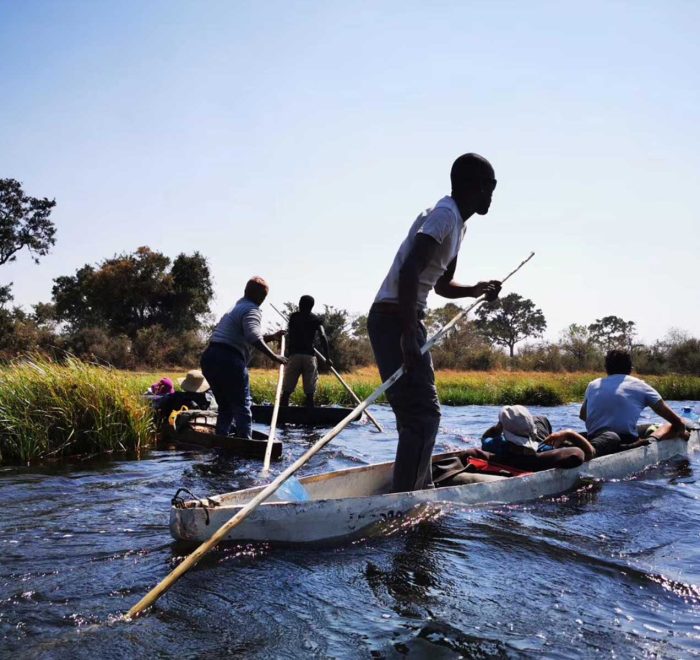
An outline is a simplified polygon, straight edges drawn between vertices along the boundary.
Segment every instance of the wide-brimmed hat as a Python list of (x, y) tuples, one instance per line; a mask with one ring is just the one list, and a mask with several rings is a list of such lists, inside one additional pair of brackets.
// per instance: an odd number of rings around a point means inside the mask
[(526, 407), (519, 405), (513, 406), (504, 406), (499, 413), (499, 421), (503, 429), (503, 434), (506, 440), (516, 445), (529, 449), (536, 452), (540, 443), (537, 439), (536, 429), (533, 416)]
[(184, 378), (178, 380), (179, 385), (184, 391), (192, 393), (201, 393), (211, 388), (200, 370), (190, 370)]

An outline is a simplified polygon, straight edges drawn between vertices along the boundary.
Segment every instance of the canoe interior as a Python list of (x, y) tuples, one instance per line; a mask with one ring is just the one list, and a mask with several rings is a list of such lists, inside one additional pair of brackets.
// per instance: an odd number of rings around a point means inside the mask
[[(700, 432), (695, 428), (688, 443), (681, 440), (667, 440), (644, 447), (625, 451), (595, 459), (571, 470), (552, 469), (530, 474), (525, 477), (513, 477), (503, 480), (508, 482), (518, 479), (537, 477), (555, 472), (574, 472), (583, 477), (606, 479), (622, 477), (642, 470), (661, 461), (683, 456), (700, 448)], [(313, 501), (355, 498), (390, 494), (393, 469), (393, 461), (303, 477), (299, 479)], [(251, 499), (265, 486), (261, 486), (211, 497), (223, 506), (241, 506)], [(461, 453), (457, 451), (433, 455), (433, 462)], [(446, 488), (437, 489), (438, 492), (465, 488), (470, 486), (451, 486)], [(268, 499), (270, 503), (284, 501), (274, 495)], [(423, 491), (415, 491), (414, 495)]]
[[(344, 419), (353, 412), (353, 408), (335, 407), (316, 407), (310, 408), (303, 406), (280, 406), (278, 416), (278, 424), (285, 424), (311, 426), (334, 426)], [(254, 405), (251, 409), (254, 422), (269, 424), (272, 419), (273, 405)], [(354, 420), (360, 416), (356, 415)]]

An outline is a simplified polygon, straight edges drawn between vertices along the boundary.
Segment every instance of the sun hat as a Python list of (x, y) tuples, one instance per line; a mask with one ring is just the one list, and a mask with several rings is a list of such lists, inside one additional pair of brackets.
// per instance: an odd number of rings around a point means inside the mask
[(515, 405), (513, 406), (504, 406), (499, 413), (499, 421), (503, 429), (503, 434), (506, 440), (514, 444), (531, 450), (536, 452), (539, 446), (534, 419), (532, 415), (527, 408), (521, 405)]
[(184, 378), (178, 380), (178, 382), (183, 391), (194, 393), (200, 393), (209, 389), (209, 385), (200, 370), (190, 370)]

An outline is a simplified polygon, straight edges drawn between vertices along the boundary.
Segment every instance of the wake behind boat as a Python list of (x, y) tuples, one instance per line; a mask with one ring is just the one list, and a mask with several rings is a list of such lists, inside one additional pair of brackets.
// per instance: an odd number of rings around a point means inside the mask
[[(677, 439), (663, 441), (595, 459), (573, 469), (552, 469), (515, 477), (489, 477), (484, 482), (475, 474), (475, 483), (409, 492), (389, 493), (394, 462), (383, 463), (299, 478), (311, 499), (303, 502), (281, 501), (274, 496), (262, 504), (227, 536), (227, 540), (240, 540), (303, 543), (337, 540), (355, 536), (368, 526), (405, 516), (416, 506), (449, 502), (470, 506), (488, 504), (522, 502), (563, 493), (579, 486), (585, 478), (605, 480), (628, 477), (663, 461), (684, 457), (700, 449), (700, 428), (695, 424), (688, 441)], [(170, 523), (171, 534), (177, 540), (199, 542), (206, 540), (264, 487), (256, 487), (200, 500), (191, 500), (171, 508)], [(433, 462), (452, 456), (460, 452), (448, 452), (433, 457)]]

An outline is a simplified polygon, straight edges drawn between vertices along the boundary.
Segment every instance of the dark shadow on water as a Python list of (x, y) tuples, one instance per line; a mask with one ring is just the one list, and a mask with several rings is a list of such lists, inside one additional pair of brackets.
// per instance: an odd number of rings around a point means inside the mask
[(414, 629), (411, 635), (400, 641), (393, 643), (386, 655), (373, 657), (399, 658), (407, 656), (429, 658), (433, 660), (462, 657), (479, 659), (511, 657), (505, 644), (497, 640), (473, 636), (446, 623), (438, 621), (434, 621), (426, 625)]

